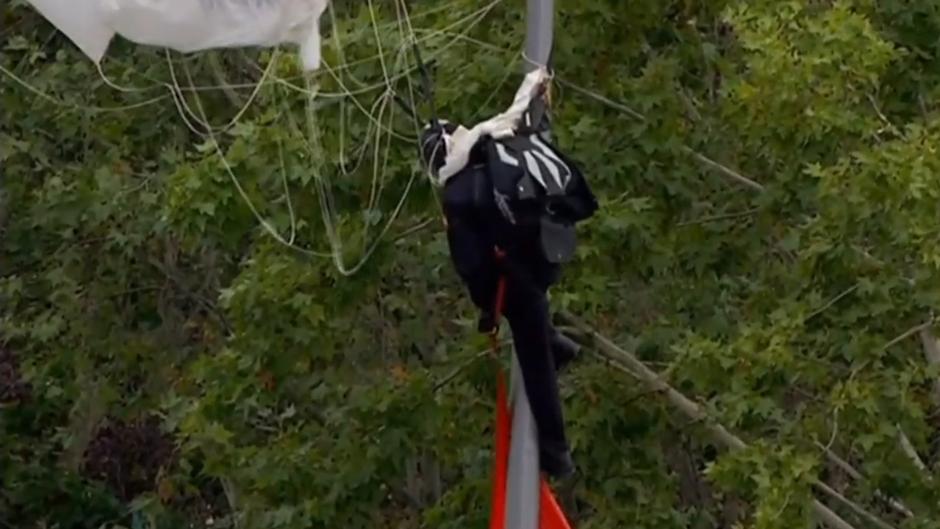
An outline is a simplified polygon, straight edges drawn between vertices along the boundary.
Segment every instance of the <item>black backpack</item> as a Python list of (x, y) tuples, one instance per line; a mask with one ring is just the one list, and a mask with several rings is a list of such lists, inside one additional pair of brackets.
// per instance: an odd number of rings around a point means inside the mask
[[(576, 245), (575, 224), (591, 217), (598, 208), (598, 203), (577, 163), (559, 150), (544, 135), (533, 129), (524, 128), (512, 136), (498, 139), (486, 137), (475, 146), (466, 167), (449, 179), (445, 185), (445, 205), (459, 208), (472, 208), (482, 212), (498, 210), (504, 220), (512, 225), (531, 228), (537, 225), (543, 253), (547, 260), (554, 263), (568, 262), (573, 258)], [(441, 130), (425, 129), (421, 143), (422, 153), (433, 173), (443, 164), (444, 154), (440, 140)], [(453, 130), (453, 125), (445, 124), (442, 128), (450, 134)]]
[(487, 175), (492, 187), (493, 199), (505, 219), (512, 224), (538, 224), (544, 256), (551, 262), (560, 263), (570, 261), (574, 254), (576, 243), (575, 224), (591, 217), (598, 208), (598, 203), (577, 163), (563, 153), (542, 135), (534, 131), (523, 131), (513, 136), (500, 139), (486, 138), (480, 145)]

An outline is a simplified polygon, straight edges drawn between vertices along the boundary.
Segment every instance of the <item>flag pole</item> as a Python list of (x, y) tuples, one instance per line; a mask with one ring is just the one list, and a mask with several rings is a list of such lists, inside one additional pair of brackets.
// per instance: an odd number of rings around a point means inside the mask
[[(505, 529), (539, 529), (541, 480), (539, 464), (539, 451), (536, 427), (524, 386), (519, 363), (514, 351), (511, 375), (512, 422), (506, 493)], [(539, 68), (548, 66), (551, 58), (553, 41), (554, 11), (554, 0), (527, 0), (525, 49), (524, 50), (523, 73), (527, 74)], [(544, 119), (547, 108), (541, 97), (533, 100), (533, 118), (539, 116)], [(542, 123), (532, 122), (538, 128)]]

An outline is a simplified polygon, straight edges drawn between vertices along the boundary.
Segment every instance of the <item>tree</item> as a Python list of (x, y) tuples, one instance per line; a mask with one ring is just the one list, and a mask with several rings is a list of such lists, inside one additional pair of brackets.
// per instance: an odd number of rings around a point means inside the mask
[[(436, 107), (454, 121), (471, 122), (504, 108), (518, 81), (521, 3), (338, 4), (325, 39), (326, 69), (306, 84), (290, 51), (232, 50), (184, 56), (119, 41), (102, 68), (108, 82), (33, 10), (19, 0), (3, 5), (0, 54), (0, 399), (0, 519), (14, 527), (485, 527), (494, 372), (446, 253), (435, 197), (415, 157), (415, 122), (393, 97), (428, 111), (413, 82), (412, 29), (434, 64)], [(938, 195), (936, 35), (940, 14), (931, 2), (804, 1), (615, 2), (599, 0), (560, 6), (553, 105), (557, 142), (582, 163), (603, 208), (584, 228), (577, 260), (553, 294), (554, 302), (655, 369), (708, 417), (692, 423), (659, 394), (607, 363), (584, 359), (561, 379), (576, 457), (584, 472), (571, 506), (582, 527), (813, 527), (810, 498), (818, 498), (858, 529), (879, 524), (821, 489), (821, 483), (892, 527), (930, 527), (938, 516), (936, 407), (932, 328), (939, 292), (936, 217)], [(730, 453), (706, 434), (716, 422), (748, 444)]]

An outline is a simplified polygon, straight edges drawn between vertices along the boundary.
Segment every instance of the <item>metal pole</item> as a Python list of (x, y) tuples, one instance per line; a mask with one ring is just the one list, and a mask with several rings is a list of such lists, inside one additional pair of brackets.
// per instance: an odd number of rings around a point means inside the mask
[(527, 0), (527, 27), (525, 45), (525, 50), (524, 73), (528, 73), (535, 69), (549, 64), (553, 45), (554, 0)]
[[(553, 46), (554, 24), (554, 0), (527, 0), (526, 29), (523, 68), (523, 73), (527, 74), (536, 69), (550, 66)], [(533, 102), (530, 108), (531, 112), (532, 124), (545, 139), (550, 139), (550, 124), (544, 102), (540, 99)]]
[[(506, 529), (539, 529), (539, 501), (540, 479), (539, 451), (535, 421), (531, 411), (517, 357), (514, 353), (511, 375), (512, 421), (512, 432), (507, 479), (505, 525)], [(525, 48), (524, 73), (528, 73), (540, 67), (547, 66), (550, 61), (553, 37), (554, 0), (527, 0), (527, 24)], [(544, 115), (544, 107), (537, 109), (536, 115)], [(543, 102), (539, 100), (533, 104), (541, 106)]]
[(539, 517), (539, 490), (540, 484), (539, 451), (536, 426), (526, 393), (518, 360), (514, 354), (511, 375), (512, 418), (510, 448), (506, 492), (506, 529), (538, 529)]

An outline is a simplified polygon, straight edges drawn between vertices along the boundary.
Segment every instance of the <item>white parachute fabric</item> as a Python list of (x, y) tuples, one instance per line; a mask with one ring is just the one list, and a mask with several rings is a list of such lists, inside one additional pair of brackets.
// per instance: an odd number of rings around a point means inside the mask
[(115, 32), (107, 23), (101, 8), (102, 0), (28, 0), (31, 5), (60, 31), (73, 41), (82, 52), (97, 64), (101, 61)]
[(27, 0), (44, 16), (69, 38), (95, 63), (100, 63), (112, 38), (117, 34), (135, 43), (165, 47), (186, 53), (216, 48), (259, 46), (266, 47), (289, 43), (299, 45), (302, 65), (305, 70), (319, 69), (321, 57), (321, 42), (318, 22), (326, 8), (328, 0)]
[(516, 93), (513, 102), (506, 111), (476, 125), (470, 129), (460, 126), (451, 134), (445, 134), (444, 139), (446, 150), (444, 165), (439, 169), (437, 182), (442, 185), (452, 176), (464, 168), (468, 163), (471, 150), (483, 138), (487, 136), (497, 139), (508, 137), (513, 135), (520, 120), (530, 105), (532, 99), (538, 95), (540, 88), (550, 75), (545, 68), (539, 68), (528, 73)]

